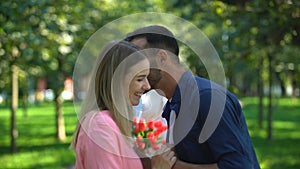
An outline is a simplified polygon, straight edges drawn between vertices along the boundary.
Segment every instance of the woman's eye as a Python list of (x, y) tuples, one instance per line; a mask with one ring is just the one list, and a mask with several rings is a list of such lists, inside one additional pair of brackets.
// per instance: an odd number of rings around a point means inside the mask
[(137, 79), (138, 83), (139, 82), (143, 81), (143, 79)]

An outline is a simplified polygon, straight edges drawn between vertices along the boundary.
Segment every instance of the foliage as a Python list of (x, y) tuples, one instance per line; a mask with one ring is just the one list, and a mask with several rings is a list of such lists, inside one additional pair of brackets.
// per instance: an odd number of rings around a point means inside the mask
[(122, 16), (136, 12), (141, 12), (153, 9), (160, 10), (164, 7), (161, 1), (145, 1), (130, 3), (126, 2), (118, 3), (112, 3), (105, 1), (83, 1), (67, 0), (57, 1), (49, 0), (37, 1), (33, 0), (27, 1), (20, 1), (12, 0), (3, 2), (0, 4), (0, 35), (1, 39), (0, 44), (0, 74), (4, 77), (0, 79), (0, 92), (4, 90), (9, 90), (10, 83), (7, 77), (9, 77), (8, 73), (9, 67), (12, 63), (16, 64), (26, 73), (30, 76), (37, 77), (47, 76), (48, 82), (48, 87), (54, 89), (63, 87), (63, 81), (65, 77), (72, 76), (72, 71), (75, 64), (76, 58), (84, 44), (92, 34), (104, 25)]
[[(198, 1), (180, 1), (176, 0), (165, 3), (159, 0), (131, 2), (124, 1), (117, 3), (117, 0), (111, 1), (65, 1), (17, 1), (13, 0), (1, 3), (0, 21), (1, 25), (0, 32), (1, 39), (0, 44), (0, 72), (3, 78), (0, 79), (0, 91), (6, 91), (10, 90), (9, 67), (12, 63), (19, 65), (23, 73), (34, 77), (47, 76), (49, 88), (61, 88), (64, 77), (71, 76), (76, 58), (87, 39), (98, 29), (104, 25), (120, 17), (137, 12), (152, 11), (172, 13), (190, 21), (201, 29), (210, 39), (220, 55), (231, 88), (235, 93), (250, 94), (256, 94), (257, 73), (253, 73), (253, 69), (257, 68), (259, 58), (271, 54), (274, 61), (274, 70), (278, 75), (275, 82), (285, 87), (289, 85), (299, 85), (299, 61), (298, 56), (300, 43), (299, 30), (300, 5), (298, 1), (269, 0), (265, 1), (213, 1), (202, 0)], [(183, 52), (186, 64), (198, 75), (207, 76), (202, 64), (192, 52)], [(264, 80), (268, 79), (267, 66), (268, 62), (264, 62), (263, 71)]]
[[(131, 3), (129, 4), (125, 2), (119, 4), (99, 1), (86, 1), (82, 2), (73, 0), (67, 0), (57, 1), (49, 0), (37, 1), (33, 0), (27, 1), (19, 1), (14, 0), (1, 3), (0, 10), (0, 22), (1, 26), (0, 31), (1, 38), (0, 45), (0, 70), (2, 78), (0, 78), (0, 94), (4, 91), (10, 95), (11, 91), (10, 70), (12, 65), (18, 67), (25, 78), (20, 78), (21, 82), (20, 89), (26, 90), (28, 82), (27, 79), (37, 79), (40, 77), (46, 77), (47, 83), (47, 87), (54, 90), (56, 104), (57, 128), (57, 138), (63, 140), (64, 138), (63, 123), (61, 107), (61, 100), (60, 96), (64, 88), (64, 81), (67, 77), (71, 77), (75, 64), (76, 58), (87, 39), (98, 29), (107, 23), (124, 15), (137, 11), (143, 11), (144, 8), (151, 9), (156, 5), (156, 2)], [(131, 6), (136, 9), (131, 11)]]
[[(300, 81), (295, 77), (300, 75), (298, 51), (300, 45), (299, 36), (300, 24), (296, 21), (299, 20), (300, 14), (299, 8), (300, 4), (298, 1), (269, 0), (263, 1), (235, 1), (237, 0), (210, 1), (204, 0), (191, 2), (186, 0), (180, 1), (175, 0), (168, 4), (167, 9), (174, 11), (174, 13), (190, 21), (200, 28), (210, 39), (218, 52), (223, 64), (229, 84), (229, 89), (238, 94), (247, 95), (253, 95), (257, 93), (256, 90), (259, 73), (254, 69), (259, 69), (259, 57), (265, 58), (270, 54), (274, 63), (272, 71), (278, 74), (274, 79), (275, 84), (285, 87), (292, 84), (299, 87)], [(183, 53), (187, 55), (187, 65), (199, 75), (206, 76), (198, 59), (193, 53)], [(264, 81), (267, 81), (268, 76), (273, 76), (267, 72), (268, 62), (264, 61), (262, 69)], [(287, 70), (290, 64), (292, 71)], [(285, 53), (290, 50), (289, 54)]]

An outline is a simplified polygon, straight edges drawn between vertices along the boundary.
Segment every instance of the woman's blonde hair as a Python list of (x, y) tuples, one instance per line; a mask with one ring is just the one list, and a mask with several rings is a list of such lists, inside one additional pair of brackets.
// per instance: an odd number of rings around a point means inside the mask
[(75, 148), (77, 141), (78, 134), (81, 127), (81, 124), (84, 119), (86, 114), (92, 112), (96, 113), (102, 110), (109, 110), (113, 119), (116, 123), (124, 136), (131, 136), (131, 120), (133, 120), (134, 111), (132, 107), (128, 98), (128, 85), (124, 89), (125, 80), (132, 80), (130, 79), (124, 79), (129, 72), (130, 67), (147, 58), (140, 52), (138, 47), (134, 45), (129, 42), (123, 41), (118, 42), (111, 42), (106, 45), (97, 59), (96, 64), (93, 70), (93, 74), (91, 79), (89, 83), (89, 87), (85, 98), (80, 111), (78, 115), (78, 121), (73, 137), (71, 144), (71, 148)]

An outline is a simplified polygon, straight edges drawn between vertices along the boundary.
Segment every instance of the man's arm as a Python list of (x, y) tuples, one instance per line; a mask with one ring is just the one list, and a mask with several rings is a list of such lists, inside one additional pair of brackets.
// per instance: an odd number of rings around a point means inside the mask
[(184, 162), (180, 160), (177, 160), (175, 164), (172, 169), (219, 169), (217, 164), (216, 163), (212, 164), (193, 164)]

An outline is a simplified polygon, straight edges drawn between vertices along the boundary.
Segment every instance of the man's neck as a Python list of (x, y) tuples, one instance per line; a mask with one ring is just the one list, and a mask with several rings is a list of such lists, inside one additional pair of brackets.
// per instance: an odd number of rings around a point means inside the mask
[(167, 75), (166, 79), (168, 83), (168, 87), (166, 87), (166, 95), (167, 99), (169, 99), (170, 100), (173, 96), (178, 83), (185, 71), (185, 69), (181, 67), (177, 68), (179, 69), (173, 69), (175, 70), (171, 72), (171, 73)]

